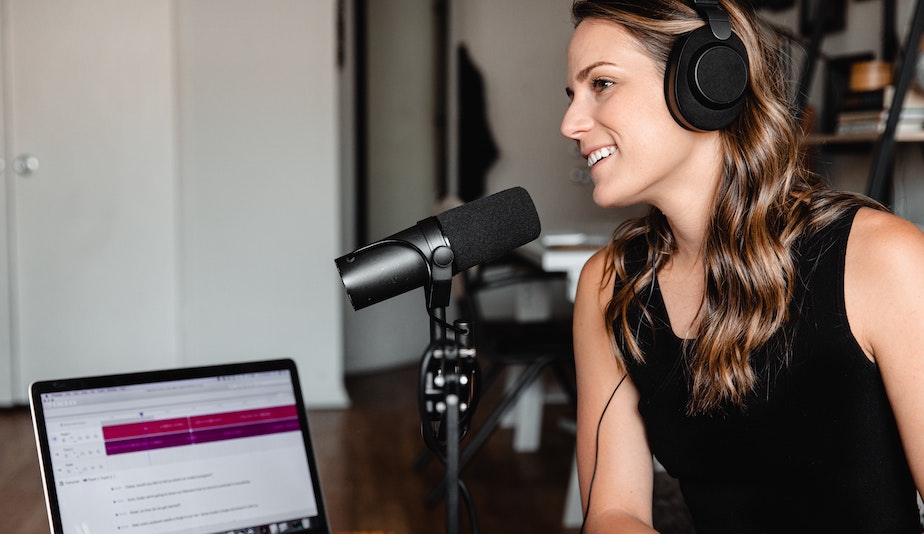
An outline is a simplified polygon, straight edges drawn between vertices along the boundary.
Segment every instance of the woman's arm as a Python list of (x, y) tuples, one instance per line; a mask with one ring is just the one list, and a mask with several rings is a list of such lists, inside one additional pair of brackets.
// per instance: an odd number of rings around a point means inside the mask
[(913, 224), (895, 216), (869, 209), (861, 209), (856, 216), (848, 242), (845, 277), (845, 299), (851, 330), (865, 352), (879, 367), (895, 417), (912, 474), (919, 492), (924, 492), (924, 234)]
[(604, 310), (613, 290), (613, 280), (602, 283), (605, 254), (601, 251), (594, 255), (583, 268), (577, 290), (574, 312), (574, 344), (577, 378), (578, 402), (577, 427), (577, 454), (580, 489), (586, 517), (585, 532), (652, 532), (653, 463), (641, 417), (637, 409), (638, 392), (628, 377), (617, 387), (624, 374), (617, 365), (604, 318)]

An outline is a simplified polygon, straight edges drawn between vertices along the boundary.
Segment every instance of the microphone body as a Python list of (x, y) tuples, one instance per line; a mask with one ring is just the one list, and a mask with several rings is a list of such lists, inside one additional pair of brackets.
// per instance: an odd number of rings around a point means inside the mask
[(416, 225), (336, 259), (335, 262), (354, 309), (358, 310), (424, 285), (430, 281), (432, 266), (449, 269), (453, 275), (479, 264), (492, 260), (538, 237), (541, 227), (534, 205), (525, 188), (515, 187), (477, 200), (420, 221)]
[(447, 246), (448, 243), (430, 242), (420, 227), (425, 225), (425, 221), (436, 221), (435, 217), (430, 217), (414, 226), (392, 235), (372, 245), (360, 249), (335, 260), (343, 282), (355, 311), (422, 286), (429, 277), (429, 268), (430, 252), (440, 246)]

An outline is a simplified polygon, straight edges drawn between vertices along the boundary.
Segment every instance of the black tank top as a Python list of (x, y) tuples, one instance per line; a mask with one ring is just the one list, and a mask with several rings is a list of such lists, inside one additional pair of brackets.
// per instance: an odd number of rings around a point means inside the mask
[[(647, 360), (643, 366), (626, 357), (630, 375), (640, 394), (639, 410), (644, 420), (651, 450), (670, 475), (677, 478), (699, 534), (783, 532), (922, 533), (914, 485), (878, 368), (868, 360), (850, 331), (846, 315), (843, 282), (847, 239), (856, 210), (851, 210), (843, 219), (799, 244), (799, 279), (790, 310), (792, 320), (761, 350), (750, 356), (759, 381), (742, 410), (728, 407), (722, 415), (688, 415), (686, 411), (690, 390), (682, 352), (682, 340), (674, 336), (657, 283), (639, 296), (652, 314), (654, 324), (640, 327), (639, 337)], [(789, 360), (782, 349), (784, 336), (791, 341)]]

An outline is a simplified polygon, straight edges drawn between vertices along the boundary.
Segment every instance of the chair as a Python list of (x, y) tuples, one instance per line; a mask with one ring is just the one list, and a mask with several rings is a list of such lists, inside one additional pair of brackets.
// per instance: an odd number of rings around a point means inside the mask
[[(460, 470), (473, 458), (528, 389), (540, 379), (546, 369), (550, 369), (572, 406), (576, 406), (576, 395), (570, 313), (527, 319), (486, 314), (486, 297), (504, 288), (509, 288), (515, 291), (536, 283), (547, 284), (565, 279), (564, 274), (545, 272), (513, 253), (502, 258), (461, 274), (460, 302), (462, 314), (472, 325), (478, 361), (482, 368), (481, 400), (495, 385), (505, 370), (522, 369), (501, 395), (500, 401), (490, 407), (481, 402), (475, 413), (490, 410), (486, 419), (478, 418), (474, 424), (468, 443), (464, 443), (459, 463)], [(442, 496), (446, 485), (440, 483), (427, 501), (434, 505)], [(414, 463), (417, 469), (422, 468), (433, 454), (425, 450)]]

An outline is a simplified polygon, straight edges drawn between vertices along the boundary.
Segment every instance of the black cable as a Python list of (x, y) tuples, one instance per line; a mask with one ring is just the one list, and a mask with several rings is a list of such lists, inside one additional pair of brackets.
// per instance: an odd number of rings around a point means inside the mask
[(430, 363), (437, 344), (432, 341), (424, 352), (419, 366), (418, 401), (418, 411), (421, 424), (421, 434), (426, 446), (439, 457), (441, 462), (445, 464), (445, 456), (441, 454), (441, 448), (438, 442), (438, 437), (434, 437), (432, 433), (431, 424), (426, 405), (427, 380)]
[(583, 534), (588, 514), (590, 509), (592, 492), (598, 466), (599, 452), (599, 446), (600, 432), (603, 419), (608, 408), (617, 391), (628, 375), (626, 372), (620, 380), (611, 394), (604, 407), (597, 424), (595, 442), (595, 451), (593, 468), (588, 490), (586, 507), (583, 516), (580, 530), (580, 534)]
[(470, 493), (467, 487), (463, 481), (460, 478), (458, 482), (461, 496), (468, 512), (469, 522), (471, 534), (478, 534), (478, 528), (477, 515), (474, 507), (474, 503)]

